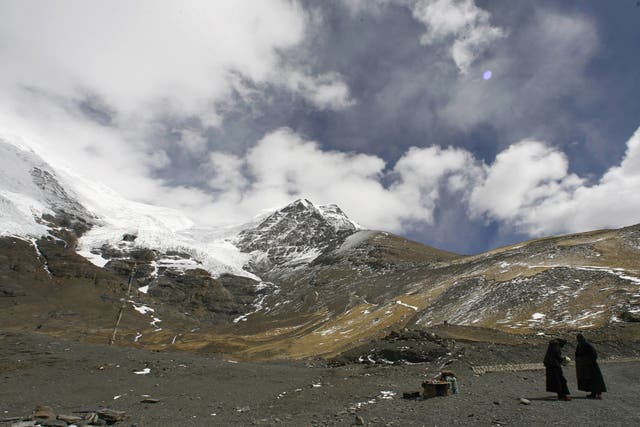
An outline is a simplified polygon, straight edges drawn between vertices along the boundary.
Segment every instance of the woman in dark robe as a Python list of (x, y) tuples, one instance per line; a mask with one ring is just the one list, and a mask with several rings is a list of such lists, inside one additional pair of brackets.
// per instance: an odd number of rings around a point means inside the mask
[(588, 343), (582, 334), (578, 334), (577, 339), (578, 343), (576, 349), (575, 357), (577, 382), (579, 390), (590, 392), (587, 398), (594, 399), (602, 399), (601, 393), (607, 391), (606, 386), (604, 382), (603, 377), (597, 362), (597, 353), (594, 347)]
[(544, 360), (544, 365), (546, 369), (546, 391), (557, 393), (558, 400), (571, 401), (570, 393), (567, 386), (567, 382), (563, 374), (562, 366), (565, 362), (565, 358), (562, 356), (561, 351), (562, 347), (566, 344), (566, 340), (562, 339), (552, 339), (549, 343), (547, 351)]

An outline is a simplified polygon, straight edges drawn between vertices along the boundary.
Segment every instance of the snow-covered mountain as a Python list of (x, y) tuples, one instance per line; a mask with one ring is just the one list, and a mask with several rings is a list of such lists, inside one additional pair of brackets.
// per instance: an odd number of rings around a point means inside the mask
[(256, 226), (241, 231), (234, 240), (241, 250), (252, 253), (251, 268), (260, 271), (283, 265), (289, 267), (308, 264), (329, 249), (339, 247), (348, 236), (360, 229), (359, 225), (349, 219), (337, 205), (315, 206), (305, 198), (294, 202), (270, 215)]
[[(18, 238), (32, 245), (47, 274), (51, 275), (48, 262), (52, 255), (76, 264), (69, 252), (53, 251), (55, 255), (41, 249), (57, 241), (100, 268), (125, 281), (135, 266), (135, 284), (137, 289), (162, 304), (167, 303), (183, 313), (198, 313), (199, 318), (219, 321), (246, 320), (247, 315), (260, 309), (267, 294), (276, 293), (279, 287), (262, 278), (270, 275), (274, 268), (292, 269), (304, 267), (324, 253), (340, 246), (346, 238), (361, 228), (334, 205), (316, 206), (307, 200), (297, 200), (282, 208), (258, 216), (248, 223), (217, 228), (197, 227), (191, 220), (175, 210), (127, 200), (106, 186), (77, 175), (73, 171), (54, 168), (30, 149), (13, 141), (0, 140), (0, 237)], [(81, 271), (73, 274), (84, 275), (85, 267), (76, 266)]]
[(226, 273), (258, 279), (256, 265), (289, 263), (298, 265), (310, 262), (330, 246), (338, 244), (350, 234), (360, 228), (335, 205), (315, 206), (307, 200), (298, 200), (269, 215), (264, 214), (247, 223), (232, 227), (206, 229), (195, 227), (192, 221), (179, 212), (172, 209), (139, 203), (125, 199), (106, 186), (77, 175), (71, 171), (55, 170), (35, 153), (27, 148), (8, 141), (0, 140), (0, 235), (37, 238), (65, 224), (80, 223), (83, 229), (78, 232), (77, 252), (99, 267), (106, 266), (110, 260), (132, 258), (128, 255), (141, 250), (154, 250), (154, 259), (151, 263), (154, 271), (165, 269), (184, 270), (202, 268), (216, 277)]
[(333, 355), (403, 327), (428, 328), (446, 323), (466, 327), (480, 327), (527, 334), (556, 330), (615, 327), (640, 321), (640, 226), (539, 239), (472, 256), (449, 253), (381, 231), (363, 230), (335, 205), (317, 206), (304, 198), (259, 216), (248, 223), (226, 228), (201, 228), (176, 210), (129, 201), (101, 184), (53, 167), (31, 150), (12, 141), (0, 141), (0, 323), (39, 328), (46, 323), (52, 332), (72, 334), (65, 312), (76, 319), (74, 336), (103, 338), (127, 288), (126, 282), (134, 264), (136, 292), (128, 301), (134, 311), (125, 321), (122, 333), (126, 341), (139, 345), (234, 353), (246, 358), (303, 357)]
[(12, 235), (33, 238), (47, 233), (51, 226), (47, 225), (47, 218), (58, 215), (66, 215), (71, 218), (89, 223), (95, 222), (95, 218), (79, 203), (77, 195), (58, 178), (58, 174), (46, 163), (33, 152), (24, 147), (0, 140), (0, 235)]

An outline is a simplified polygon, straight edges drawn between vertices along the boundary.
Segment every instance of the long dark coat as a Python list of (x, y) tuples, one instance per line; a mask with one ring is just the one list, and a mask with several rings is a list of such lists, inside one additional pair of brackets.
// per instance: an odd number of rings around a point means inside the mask
[(560, 396), (569, 395), (570, 393), (567, 386), (567, 382), (563, 374), (562, 367), (563, 358), (561, 354), (561, 342), (554, 340), (549, 343), (549, 345), (544, 360), (544, 364), (546, 372), (546, 391), (557, 393)]
[(602, 374), (597, 362), (597, 353), (594, 347), (586, 341), (578, 342), (575, 355), (576, 371), (577, 382), (579, 390), (590, 392), (596, 395), (607, 391)]

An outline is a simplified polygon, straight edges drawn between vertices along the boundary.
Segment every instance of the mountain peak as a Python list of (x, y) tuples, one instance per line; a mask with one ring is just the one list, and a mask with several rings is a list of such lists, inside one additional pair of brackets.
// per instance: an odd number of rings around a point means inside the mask
[(362, 227), (350, 220), (336, 204), (317, 206), (307, 199), (298, 199), (270, 215), (255, 227), (242, 231), (238, 236), (237, 245), (243, 252), (251, 252), (258, 251), (264, 254), (270, 265), (278, 265), (288, 263), (310, 262), (326, 250), (342, 243), (346, 237), (352, 234)]
[(303, 207), (301, 208), (311, 209), (315, 208), (314, 204), (312, 202), (305, 198), (301, 198), (296, 200), (287, 206)]
[(309, 212), (310, 214), (314, 213), (320, 215), (326, 223), (338, 230), (350, 230), (355, 231), (363, 228), (360, 225), (350, 219), (337, 204), (315, 205), (309, 200), (305, 198), (301, 198), (296, 200), (275, 212), (274, 214), (280, 213), (286, 216), (294, 212)]

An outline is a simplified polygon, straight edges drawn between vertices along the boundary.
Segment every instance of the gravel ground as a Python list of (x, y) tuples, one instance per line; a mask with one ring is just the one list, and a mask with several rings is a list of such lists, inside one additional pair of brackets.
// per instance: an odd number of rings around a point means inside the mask
[[(403, 392), (420, 391), (423, 378), (434, 374), (439, 367), (426, 364), (398, 366), (363, 365), (350, 364), (338, 367), (329, 367), (322, 361), (253, 363), (231, 361), (224, 358), (183, 353), (156, 352), (67, 341), (38, 334), (28, 334), (0, 330), (0, 419), (29, 415), (38, 404), (50, 405), (60, 414), (106, 407), (127, 412), (130, 418), (119, 426), (248, 426), (252, 425), (315, 426), (328, 425), (351, 426), (359, 416), (366, 425), (383, 426), (508, 425), (584, 425), (595, 426), (640, 425), (640, 399), (637, 388), (640, 378), (640, 363), (605, 363), (601, 367), (610, 392), (600, 401), (586, 400), (583, 393), (575, 391), (575, 376), (572, 366), (564, 369), (575, 398), (572, 402), (560, 402), (544, 390), (544, 375), (543, 371), (474, 375), (463, 356), (446, 367), (457, 373), (460, 386), (459, 395), (419, 401), (401, 399)], [(158, 399), (159, 403), (141, 403), (145, 395)], [(531, 399), (531, 405), (520, 405), (519, 398)], [(149, 374), (134, 374), (148, 367)]]

